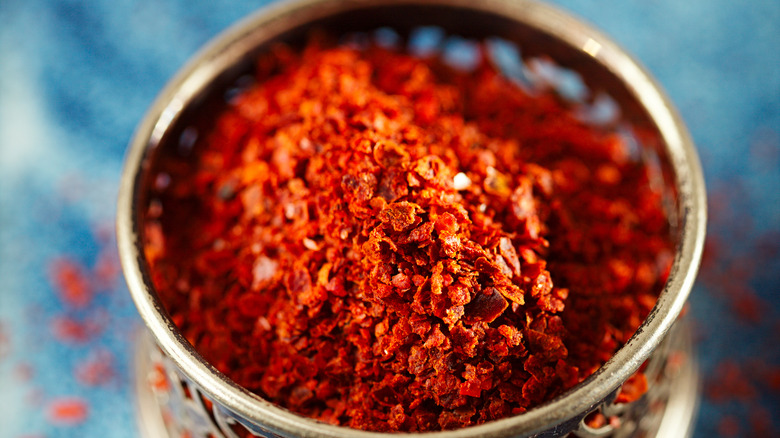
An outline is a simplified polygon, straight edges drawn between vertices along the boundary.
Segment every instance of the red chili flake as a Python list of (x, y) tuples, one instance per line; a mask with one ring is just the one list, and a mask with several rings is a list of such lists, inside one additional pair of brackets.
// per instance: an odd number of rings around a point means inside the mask
[(115, 360), (113, 354), (107, 350), (100, 350), (93, 353), (83, 362), (78, 365), (75, 371), (76, 380), (85, 385), (93, 386), (104, 385), (110, 382), (116, 377), (115, 366)]
[(59, 316), (54, 318), (51, 324), (51, 330), (55, 338), (61, 342), (70, 343), (84, 343), (95, 337), (102, 331), (104, 326), (103, 315), (99, 314), (95, 314), (84, 320), (80, 320), (69, 316)]
[(750, 413), (748, 419), (750, 427), (749, 434), (748, 436), (759, 437), (771, 437), (776, 436), (780, 433), (773, 423), (773, 417), (770, 411), (765, 406), (751, 406)]
[(84, 422), (87, 418), (89, 414), (89, 407), (86, 401), (77, 397), (63, 397), (54, 400), (47, 405), (47, 416), (50, 422), (56, 425), (69, 426), (77, 425)]
[(156, 391), (163, 393), (169, 392), (170, 386), (169, 381), (166, 374), (164, 367), (160, 364), (156, 362), (150, 371), (147, 379), (150, 386)]
[(50, 266), (50, 276), (52, 281), (61, 300), (67, 305), (74, 308), (82, 308), (87, 306), (91, 301), (93, 296), (93, 292), (85, 269), (78, 263), (68, 258), (62, 257), (53, 261)]
[(722, 402), (735, 399), (745, 401), (749, 401), (755, 399), (758, 393), (755, 387), (751, 382), (739, 363), (732, 361), (724, 361), (717, 366), (705, 387), (707, 395), (713, 402)]
[(585, 419), (585, 424), (589, 427), (595, 429), (599, 429), (603, 427), (607, 424), (607, 419), (601, 412), (595, 411), (588, 415)]
[(61, 342), (74, 343), (84, 343), (88, 341), (92, 335), (92, 329), (84, 323), (69, 317), (58, 317), (53, 320), (51, 329), (56, 339), (60, 340)]
[[(422, 59), (374, 46), (364, 49), (333, 46), (316, 39), (300, 53), (279, 44), (258, 61), (257, 84), (231, 99), (212, 121), (196, 127), (200, 134), (191, 152), (165, 151), (152, 170), (143, 236), (152, 280), (174, 321), (207, 360), (239, 384), (295, 412), (335, 424), (376, 431), (425, 431), (463, 427), (524, 412), (581, 382), (609, 359), (631, 336), (650, 311), (671, 267), (673, 249), (661, 195), (651, 183), (658, 169), (630, 159), (625, 141), (611, 131), (586, 126), (554, 95), (529, 96), (497, 72), (486, 58), (472, 74), (453, 70), (436, 58)], [(637, 375), (625, 385), (622, 400), (636, 400), (647, 388), (645, 376)], [(637, 133), (653, 141), (652, 133)]]
[(757, 296), (755, 292), (748, 287), (741, 287), (736, 286), (728, 288), (731, 300), (736, 315), (746, 322), (755, 323), (760, 323), (769, 308), (766, 303)]
[(616, 399), (616, 403), (630, 403), (639, 399), (647, 392), (648, 386), (647, 380), (644, 374), (640, 372), (634, 374), (625, 382), (624, 382)]
[(488, 286), (484, 291), (477, 293), (473, 300), (468, 304), (465, 310), (465, 321), (472, 324), (479, 321), (490, 323), (496, 320), (506, 309), (509, 305), (506, 299), (494, 288)]
[(780, 366), (776, 366), (768, 371), (768, 375), (767, 380), (771, 389), (775, 391), (780, 393)]
[(738, 418), (732, 415), (725, 415), (718, 423), (717, 428), (719, 436), (724, 437), (736, 437), (740, 436), (741, 427)]
[(416, 217), (415, 212), (417, 205), (406, 202), (400, 202), (387, 205), (379, 214), (379, 218), (383, 223), (387, 223), (397, 232), (403, 231), (414, 224)]

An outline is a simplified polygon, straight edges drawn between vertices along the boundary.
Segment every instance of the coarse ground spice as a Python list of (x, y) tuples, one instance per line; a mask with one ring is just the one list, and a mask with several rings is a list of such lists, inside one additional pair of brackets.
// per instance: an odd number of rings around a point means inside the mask
[[(636, 157), (620, 134), (586, 125), (553, 93), (528, 94), (504, 77), (485, 58), (472, 73), (451, 69), (435, 58), (420, 59), (392, 49), (333, 46), (315, 38), (301, 53), (280, 44), (258, 60), (255, 82), (213, 115), (212, 127), (193, 127), (201, 132), (193, 146), (164, 156), (156, 163), (143, 230), (145, 253), (154, 285), (179, 329), (208, 361), (239, 384), (288, 409), (330, 423), (377, 431), (420, 431), (459, 428), (522, 413), (572, 387), (599, 368), (632, 335), (651, 309), (667, 277), (673, 256), (668, 220), (662, 207), (663, 189), (650, 183), (656, 170)], [(646, 381), (638, 376), (621, 398), (629, 402), (644, 393)]]

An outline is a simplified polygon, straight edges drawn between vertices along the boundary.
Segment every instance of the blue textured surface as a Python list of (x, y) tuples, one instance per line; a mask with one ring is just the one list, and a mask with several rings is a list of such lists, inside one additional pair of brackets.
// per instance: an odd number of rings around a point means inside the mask
[[(138, 120), (167, 79), (204, 43), (233, 22), (268, 1), (1, 0), (0, 13), (0, 437), (79, 436), (137, 437), (130, 384), (131, 333), (141, 324), (121, 279), (116, 274), (94, 288), (95, 298), (87, 305), (76, 309), (61, 300), (52, 282), (51, 263), (64, 257), (88, 269), (114, 257), (112, 229), (117, 187), (124, 149)], [(780, 429), (778, 388), (759, 383), (780, 366), (778, 310), (780, 303), (780, 1), (735, 2), (730, 0), (602, 0), (559, 0), (555, 2), (600, 27), (648, 67), (676, 103), (699, 146), (711, 202), (707, 263), (692, 297), (692, 313), (698, 325), (700, 359), (707, 384), (717, 384), (721, 362), (732, 361), (746, 374), (755, 394), (739, 400), (704, 399), (695, 436), (756, 436), (750, 425), (750, 412), (767, 412), (775, 432)], [(72, 425), (55, 422), (49, 409), (59, 396), (84, 398), (90, 407), (84, 420)], [(101, 328), (85, 341), (56, 339), (52, 326), (61, 317), (97, 322)], [(96, 357), (110, 357), (112, 375), (93, 383), (79, 381), (74, 371)], [(746, 309), (734, 304), (747, 299), (755, 305)]]

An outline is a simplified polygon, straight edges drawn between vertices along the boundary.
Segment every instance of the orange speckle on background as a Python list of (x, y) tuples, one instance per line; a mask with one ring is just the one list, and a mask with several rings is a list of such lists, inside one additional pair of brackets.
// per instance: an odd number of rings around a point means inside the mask
[(83, 362), (78, 365), (75, 371), (76, 379), (82, 384), (90, 386), (96, 386), (106, 384), (113, 380), (116, 375), (114, 363), (115, 361), (113, 354), (107, 350), (99, 350), (91, 355)]
[(57, 317), (52, 321), (51, 330), (55, 338), (61, 342), (70, 343), (84, 343), (88, 341), (93, 330), (85, 323), (69, 317)]
[(90, 304), (93, 294), (92, 288), (85, 272), (84, 268), (74, 261), (63, 257), (53, 261), (50, 266), (50, 278), (61, 300), (68, 306), (75, 308), (83, 308)]
[(79, 424), (86, 420), (89, 414), (89, 408), (87, 402), (80, 398), (76, 397), (63, 397), (55, 400), (50, 403), (47, 410), (47, 416), (50, 422), (54, 424), (66, 426), (71, 426)]
[(741, 428), (738, 419), (735, 417), (730, 415), (722, 418), (718, 424), (718, 433), (723, 437), (735, 437), (739, 436)]

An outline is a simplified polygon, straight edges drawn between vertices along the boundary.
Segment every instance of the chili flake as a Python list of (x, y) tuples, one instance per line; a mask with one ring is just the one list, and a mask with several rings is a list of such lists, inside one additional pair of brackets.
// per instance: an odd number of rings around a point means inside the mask
[(82, 423), (86, 420), (89, 414), (89, 407), (86, 401), (78, 397), (62, 397), (54, 400), (47, 406), (47, 415), (50, 422), (57, 425), (72, 426)]
[[(152, 279), (174, 322), (207, 360), (239, 384), (288, 409), (330, 423), (377, 431), (419, 431), (460, 428), (520, 413), (563, 392), (594, 372), (631, 336), (652, 307), (669, 271), (672, 249), (661, 195), (649, 182), (654, 172), (644, 162), (631, 160), (626, 143), (615, 132), (586, 125), (552, 93), (530, 96), (501, 75), (483, 55), (480, 66), (468, 73), (451, 69), (437, 58), (420, 59), (392, 49), (331, 46), (317, 39), (299, 53), (281, 44), (259, 59), (256, 84), (233, 97), (185, 154), (169, 153), (156, 162), (153, 185), (144, 224), (145, 251)], [(633, 379), (625, 400), (637, 399), (647, 386), (642, 376)]]

